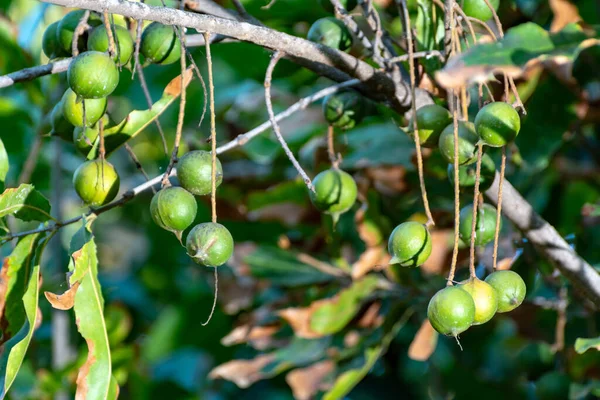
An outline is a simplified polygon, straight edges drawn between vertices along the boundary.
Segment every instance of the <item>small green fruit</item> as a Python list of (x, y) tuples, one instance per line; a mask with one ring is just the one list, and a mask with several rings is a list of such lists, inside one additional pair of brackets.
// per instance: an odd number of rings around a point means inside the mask
[(327, 18), (322, 18), (315, 21), (309, 30), (307, 37), (308, 40), (343, 51), (348, 50), (352, 45), (352, 37), (349, 31), (343, 23), (335, 18), (331, 17), (325, 17)]
[(475, 304), (470, 294), (458, 287), (448, 286), (435, 294), (430, 301), (428, 306), (427, 313), (428, 319), (435, 330), (442, 334), (455, 337), (466, 330), (473, 324), (475, 316)]
[[(433, 148), (437, 147), (439, 142), (439, 138), (444, 128), (453, 123), (453, 119), (451, 113), (444, 107), (434, 104), (430, 104), (419, 108), (416, 113), (420, 144), (424, 147)], [(411, 135), (414, 135), (413, 126), (413, 120), (411, 119), (408, 128)]]
[[(483, 246), (494, 240), (495, 235), (497, 211), (496, 208), (489, 204), (484, 204), (478, 209), (475, 233), (475, 245), (479, 246)], [(461, 239), (466, 243), (470, 245), (473, 216), (473, 206), (471, 203), (460, 210), (460, 225), (459, 229)]]
[[(85, 10), (75, 10), (66, 14), (59, 23), (56, 29), (56, 39), (62, 53), (66, 55), (72, 54), (72, 44), (75, 31), (85, 12)], [(100, 17), (96, 13), (91, 13), (88, 19), (88, 25), (93, 26), (98, 26), (102, 24)], [(78, 37), (78, 50), (81, 52), (85, 51), (86, 35), (83, 34)]]
[(57, 21), (47, 26), (42, 38), (42, 48), (45, 55), (50, 59), (63, 56), (66, 56), (70, 53), (65, 53), (63, 49), (59, 45), (57, 38), (57, 32), (59, 21)]
[(560, 372), (554, 371), (546, 374), (536, 381), (535, 386), (536, 387), (535, 392), (538, 400), (562, 400), (569, 399), (569, 394), (571, 381), (567, 375)]
[(476, 130), (483, 142), (487, 145), (493, 147), (502, 147), (513, 141), (518, 135), (520, 128), (520, 118), (516, 110), (510, 105), (504, 102), (494, 102), (486, 105), (478, 112), (474, 122)]
[[(180, 158), (177, 165), (177, 177), (182, 187), (188, 191), (195, 195), (206, 195), (211, 193), (212, 189), (212, 156), (210, 152), (199, 150), (189, 152)], [(216, 164), (216, 188), (222, 183), (223, 177), (222, 165), (217, 157)]]
[(53, 136), (57, 136), (66, 141), (71, 142), (73, 138), (73, 131), (74, 127), (65, 117), (63, 113), (63, 103), (62, 98), (54, 107), (50, 116), (52, 131), (49, 133)]
[(526, 286), (524, 281), (518, 274), (513, 271), (507, 270), (495, 271), (484, 280), (493, 287), (498, 292), (498, 313), (502, 313), (511, 311), (519, 306), (524, 300), (526, 293)]
[[(107, 103), (106, 98), (78, 100), (78, 97), (73, 90), (67, 89), (64, 94), (62, 99), (63, 105), (63, 113), (65, 117), (73, 126), (80, 127), (87, 126), (91, 126), (100, 120), (106, 111)], [(84, 120), (84, 102), (85, 104), (85, 121)]]
[(119, 72), (117, 67), (113, 60), (107, 54), (95, 51), (90, 51), (79, 54), (70, 64), (67, 73), (67, 77), (70, 88), (79, 96), (85, 99), (97, 99), (106, 97), (114, 91), (119, 82)]
[(228, 230), (223, 225), (216, 223), (202, 223), (194, 227), (187, 236), (186, 245), (188, 255), (198, 264), (211, 267), (217, 267), (227, 262), (232, 255), (234, 246), (233, 238)]
[(418, 222), (413, 221), (409, 221), (401, 224), (396, 227), (391, 234), (388, 243), (388, 251), (392, 258), (389, 264), (398, 264), (403, 267), (416, 267), (421, 265), (427, 260), (431, 253), (432, 249), (432, 242), (430, 234), (426, 226)]
[(80, 198), (87, 204), (94, 207), (98, 207), (107, 204), (115, 198), (118, 192), (120, 183), (118, 174), (114, 167), (107, 161), (98, 159), (84, 162), (76, 170), (73, 177), (73, 183), (76, 191)]
[[(467, 165), (476, 162), (477, 158), (477, 150), (476, 146), (479, 140), (479, 138), (475, 130), (474, 124), (469, 122), (459, 121), (458, 124), (458, 151), (459, 157), (458, 161), (459, 165)], [(438, 145), (442, 156), (449, 163), (454, 164), (454, 124), (449, 124), (442, 132), (440, 136)]]
[[(340, 0), (341, 5), (345, 8), (346, 11), (352, 11), (357, 5), (357, 1), (355, 0)], [(333, 13), (334, 11), (334, 7), (330, 0), (319, 0), (320, 5), (328, 12)]]
[(321, 172), (314, 178), (313, 183), (315, 191), (309, 191), (310, 200), (318, 210), (333, 215), (334, 219), (341, 214), (347, 211), (354, 205), (357, 195), (357, 187), (355, 182), (351, 175), (339, 169), (332, 168)]
[(164, 25), (157, 22), (153, 22), (145, 29), (142, 35), (140, 49), (141, 53), (151, 62), (157, 64), (166, 65), (171, 64), (179, 60), (181, 55), (181, 46), (179, 38), (171, 26)]
[[(488, 20), (494, 16), (492, 12), (484, 0), (464, 0), (462, 7), (463, 10), (466, 15), (480, 20), (484, 22)], [(495, 12), (498, 10), (500, 0), (489, 0), (490, 3), (493, 7)]]
[[(134, 42), (127, 28), (116, 24), (114, 27), (113, 35), (117, 49), (117, 55), (116, 60), (118, 65), (125, 65), (130, 59), (134, 50)], [(109, 43), (107, 31), (104, 25), (94, 28), (89, 36), (87, 43), (88, 49), (101, 52), (107, 52), (109, 49)]]
[(346, 130), (354, 127), (360, 123), (365, 116), (366, 110), (365, 100), (361, 95), (354, 91), (346, 91), (338, 93), (332, 94), (326, 97), (323, 104), (323, 110), (324, 116), (328, 123), (332, 126)]
[(195, 219), (197, 211), (197, 204), (193, 195), (181, 187), (168, 187), (159, 191), (153, 196), (150, 207), (151, 215), (155, 223), (164, 229), (175, 232), (180, 232), (188, 228)]
[[(480, 175), (480, 190), (484, 191), (490, 188), (494, 181), (496, 169), (494, 162), (488, 154), (483, 154), (482, 159)], [(459, 167), (459, 186), (462, 188), (471, 188), (475, 186), (476, 176), (476, 164), (472, 164)], [(448, 164), (448, 177), (452, 185), (454, 185), (454, 164)]]
[(469, 293), (473, 299), (475, 306), (475, 315), (473, 325), (479, 325), (489, 321), (496, 313), (498, 306), (498, 297), (497, 293), (493, 287), (487, 283), (477, 278), (474, 278), (460, 284), (459, 287)]

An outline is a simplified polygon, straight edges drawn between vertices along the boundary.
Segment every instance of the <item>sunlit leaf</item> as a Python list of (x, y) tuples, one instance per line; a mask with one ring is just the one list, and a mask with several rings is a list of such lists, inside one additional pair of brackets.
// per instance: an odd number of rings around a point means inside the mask
[(598, 338), (577, 338), (575, 342), (575, 348), (576, 352), (581, 354), (591, 349), (600, 350), (600, 337), (596, 337)]
[(111, 355), (104, 315), (104, 302), (98, 277), (98, 263), (94, 238), (86, 227), (82, 227), (74, 236), (71, 243), (71, 260), (69, 268), (72, 274), (68, 282), (72, 286), (79, 281), (80, 285), (75, 295), (74, 310), (78, 329), (88, 346), (88, 354), (85, 363), (81, 366), (77, 378), (77, 386), (76, 399), (116, 399), (118, 394), (118, 387), (112, 375)]
[(8, 390), (14, 381), (21, 366), (38, 320), (40, 318), (38, 306), (40, 279), (40, 267), (39, 263), (43, 249), (48, 240), (40, 244), (41, 234), (28, 235), (20, 241), (12, 255), (6, 259), (2, 274), (2, 285), (8, 285), (9, 289), (5, 300), (11, 304), (2, 317), (2, 324), (8, 323), (11, 329), (4, 332), (3, 343), (0, 347), (0, 399), (4, 398)]
[[(137, 110), (133, 111), (122, 121), (118, 124), (104, 131), (104, 135), (106, 154), (109, 155), (125, 143), (139, 134), (150, 124), (156, 120), (180, 95), (183, 87), (187, 87), (193, 76), (193, 72), (191, 68), (184, 73), (184, 81), (182, 86), (182, 81), (181, 76), (175, 77), (166, 87), (161, 98), (153, 104), (151, 108), (147, 110)], [(97, 157), (98, 153), (98, 142), (87, 155), (87, 159), (93, 159)]]
[(10, 188), (5, 190), (0, 196), (0, 218), (11, 214), (20, 219), (26, 221), (39, 221), (44, 222), (52, 218), (50, 214), (50, 202), (30, 184), (23, 184), (16, 188)]

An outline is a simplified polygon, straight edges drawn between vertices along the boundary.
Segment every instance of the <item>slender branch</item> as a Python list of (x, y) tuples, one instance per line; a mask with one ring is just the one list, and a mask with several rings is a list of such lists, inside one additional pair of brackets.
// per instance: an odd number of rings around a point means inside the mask
[(58, 61), (52, 62), (47, 64), (24, 69), (10, 73), (6, 75), (0, 76), (0, 88), (8, 87), (15, 84), (32, 80), (42, 76), (59, 73), (67, 71), (69, 65), (73, 58), (68, 58)]
[(206, 32), (205, 34), (206, 48), (206, 55), (207, 65), (208, 81), (210, 108), (211, 156), (211, 218), (213, 223), (217, 223), (216, 191), (217, 150), (216, 152), (217, 147), (215, 111), (213, 67), (210, 43), (210, 33)]
[(79, 50), (78, 46), (80, 37), (85, 31), (89, 27), (87, 23), (90, 15), (90, 11), (88, 10), (83, 14), (74, 31), (72, 40), (71, 45), (71, 52), (75, 58), (79, 54)]
[(457, 265), (459, 246), (460, 208), (460, 195), (459, 172), (459, 157), (458, 118), (457, 107), (454, 107), (453, 118), (454, 158), (453, 163), (454, 171), (454, 235), (452, 259), (447, 284), (449, 286), (453, 285), (453, 282)]
[(495, 271), (497, 267), (497, 262), (498, 248), (500, 228), (501, 223), (502, 203), (502, 198), (503, 194), (502, 190), (505, 173), (506, 161), (506, 146), (503, 146), (502, 149), (501, 164), (498, 187), (496, 224), (494, 236), (493, 255), (493, 270)]
[[(600, 303), (600, 274), (574, 251), (553, 226), (536, 213), (533, 208), (508, 181), (504, 179), (503, 186), (503, 213), (527, 238), (544, 258), (549, 261), (576, 287), (578, 291), (590, 300), (597, 308)], [(489, 200), (496, 205), (498, 205), (499, 173), (498, 172), (492, 185), (485, 193)]]
[(476, 170), (474, 190), (474, 196), (472, 214), (470, 245), (469, 267), (471, 279), (476, 277), (475, 268), (475, 243), (477, 235), (477, 222), (479, 218), (479, 202), (480, 192), (479, 188), (480, 186), (481, 166), (483, 151), (483, 143), (479, 143), (477, 149), (477, 155)]
[[(424, 58), (428, 59), (434, 57), (436, 57), (443, 61), (445, 60), (444, 54), (437, 50), (431, 50), (427, 51), (414, 52), (412, 55), (412, 59), (420, 58)], [(400, 56), (394, 57), (389, 60), (391, 62), (405, 62), (409, 60), (409, 54), (405, 54)]]
[(275, 115), (273, 110), (271, 98), (271, 86), (272, 74), (274, 69), (282, 55), (279, 51), (274, 53), (268, 66), (264, 82), (265, 92), (265, 101), (270, 121), (276, 136), (286, 155), (302, 178), (309, 190), (314, 192), (314, 188), (310, 179), (299, 163), (282, 136), (280, 129), (275, 119)]
[[(451, 57), (453, 46), (453, 31), (455, 22), (454, 21), (454, 8), (455, 0), (445, 0), (444, 5), (444, 27), (445, 31), (444, 38), (444, 49), (445, 59), (447, 60)], [(455, 107), (454, 95), (453, 91), (448, 91), (447, 100), (450, 110), (453, 111), (453, 107)]]
[[(342, 89), (359, 84), (360, 80), (354, 79), (321, 90), (313, 94), (303, 98), (284, 111), (275, 116), (274, 121), (278, 122), (290, 116), (296, 112), (307, 108), (310, 104), (323, 98), (331, 94), (336, 93)], [(272, 124), (270, 120), (263, 123), (257, 127), (243, 134), (239, 135), (234, 139), (228, 143), (217, 148), (217, 155), (236, 147), (242, 146), (255, 137), (270, 128)]]
[[(235, 39), (249, 42), (274, 51), (280, 51), (293, 61), (313, 71), (318, 74), (339, 82), (348, 80), (352, 77), (360, 79), (363, 83), (357, 88), (372, 100), (389, 102), (398, 112), (405, 112), (410, 106), (412, 97), (407, 82), (392, 79), (384, 72), (344, 52), (268, 28), (247, 23), (161, 7), (154, 7), (125, 0), (100, 0), (92, 2), (85, 0), (42, 0), (46, 2), (64, 6), (110, 12), (132, 18), (156, 21), (169, 25), (176, 25), (228, 36)], [(429, 96), (422, 96), (423, 101), (431, 101)], [(419, 95), (423, 94), (424, 90), (419, 90)]]

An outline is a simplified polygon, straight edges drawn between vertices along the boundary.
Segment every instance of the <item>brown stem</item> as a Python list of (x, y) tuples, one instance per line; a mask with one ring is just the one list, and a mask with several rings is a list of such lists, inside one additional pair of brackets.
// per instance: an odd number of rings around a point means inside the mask
[(71, 50), (73, 57), (79, 56), (79, 52), (78, 45), (79, 37), (83, 34), (88, 27), (87, 21), (88, 21), (90, 15), (90, 11), (86, 10), (82, 16), (79, 22), (74, 31), (73, 38), (71, 45)]
[(502, 147), (501, 165), (499, 179), (498, 188), (497, 207), (496, 224), (494, 237), (493, 256), (493, 270), (495, 271), (497, 267), (497, 262), (498, 248), (500, 227), (501, 223), (502, 203), (502, 191), (504, 178), (505, 174), (506, 158), (506, 146)]
[(480, 185), (481, 163), (483, 151), (483, 143), (479, 142), (477, 150), (476, 174), (475, 178), (474, 197), (472, 215), (471, 233), (470, 244), (470, 254), (469, 263), (470, 275), (472, 278), (476, 278), (475, 267), (475, 243), (477, 223), (479, 212), (479, 208), (478, 204), (480, 195), (479, 187)]
[(334, 141), (334, 129), (333, 125), (329, 125), (327, 131), (327, 146), (328, 156), (333, 168), (338, 169), (339, 167), (339, 159), (336, 154), (335, 152)]
[(454, 158), (453, 162), (454, 170), (454, 222), (454, 238), (452, 258), (451, 266), (446, 284), (449, 286), (453, 285), (458, 256), (460, 217), (460, 196), (459, 173), (459, 167), (458, 124), (458, 120), (457, 107), (455, 107), (453, 114), (454, 140)]
[(212, 162), (211, 177), (211, 214), (213, 223), (217, 223), (216, 194), (216, 172), (217, 166), (216, 162), (217, 158), (217, 149), (216, 144), (217, 140), (216, 135), (216, 125), (214, 105), (214, 86), (212, 62), (210, 43), (210, 33), (204, 33), (206, 46), (206, 53), (208, 76), (208, 84), (210, 100), (210, 113), (211, 135), (211, 158)]

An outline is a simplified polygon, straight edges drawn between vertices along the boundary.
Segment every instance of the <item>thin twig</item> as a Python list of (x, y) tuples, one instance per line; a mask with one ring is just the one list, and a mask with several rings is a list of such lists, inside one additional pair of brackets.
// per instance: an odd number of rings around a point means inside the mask
[(143, 20), (137, 18), (136, 23), (136, 36), (134, 52), (134, 64), (132, 72), (132, 80), (133, 80), (138, 69), (139, 63), (139, 57), (141, 41), (142, 32), (143, 24)]
[(18, 184), (28, 183), (36, 167), (39, 158), (39, 154), (42, 146), (42, 135), (36, 135), (33, 143), (30, 148), (27, 158), (24, 164), (20, 174), (18, 178)]
[(78, 56), (79, 52), (78, 45), (80, 36), (83, 34), (88, 27), (87, 21), (88, 21), (90, 15), (90, 11), (86, 10), (82, 16), (75, 29), (73, 35), (71, 46), (71, 52), (74, 57)]
[(476, 170), (474, 190), (474, 195), (472, 215), (471, 231), (470, 244), (470, 254), (469, 263), (470, 275), (472, 278), (476, 278), (475, 267), (475, 243), (477, 226), (477, 222), (479, 214), (479, 203), (480, 191), (479, 191), (481, 171), (481, 163), (483, 151), (483, 143), (478, 143), (477, 155)]
[(502, 194), (503, 182), (505, 173), (506, 159), (506, 146), (502, 146), (502, 150), (500, 174), (498, 189), (498, 196), (497, 207), (496, 224), (494, 236), (493, 255), (493, 270), (495, 271), (497, 267), (497, 260), (499, 239), (499, 235), (501, 222), (502, 204)]
[(427, 226), (434, 226), (435, 224), (429, 205), (426, 187), (424, 178), (422, 152), (421, 151), (420, 136), (418, 130), (416, 113), (417, 111), (415, 99), (415, 67), (413, 55), (413, 48), (414, 44), (411, 30), (410, 21), (406, 0), (402, 0), (402, 10), (405, 23), (407, 27), (407, 43), (409, 59), (409, 67), (411, 91), (413, 100), (412, 102), (413, 124), (414, 139), (417, 158), (417, 163), (420, 187), (424, 209), (427, 217)]
[(109, 55), (112, 59), (118, 58), (119, 54), (118, 53), (118, 48), (115, 43), (115, 37), (113, 34), (113, 28), (109, 20), (109, 14), (105, 11), (103, 14), (103, 23), (107, 34), (109, 45), (108, 49)]
[[(452, 55), (453, 43), (453, 33), (455, 21), (454, 20), (454, 6), (455, 0), (445, 0), (444, 5), (444, 27), (445, 31), (444, 36), (444, 51), (445, 59), (449, 60)], [(454, 96), (454, 92), (450, 90), (447, 95), (447, 102), (451, 111), (454, 111), (453, 108), (455, 105)]]
[(208, 102), (207, 103), (208, 94), (206, 84), (202, 75), (190, 51), (186, 47), (186, 52), (192, 68), (195, 72), (201, 83), (203, 91), (203, 107), (201, 117), (199, 121), (198, 126), (200, 128), (204, 119), (207, 110), (207, 106)]
[(566, 286), (562, 286), (559, 291), (559, 300), (558, 305), (556, 309), (557, 313), (557, 318), (555, 330), (555, 341), (552, 347), (554, 351), (558, 352), (562, 352), (565, 347), (565, 330), (567, 322), (568, 294), (568, 290)]
[(327, 134), (327, 146), (328, 156), (333, 168), (338, 169), (339, 167), (339, 159), (336, 154), (335, 152), (334, 139), (334, 129), (333, 125), (329, 125), (328, 127)]
[(384, 60), (374, 47), (361, 29), (341, 3), (340, 0), (330, 0), (334, 8), (335, 17), (343, 22), (350, 32), (359, 40), (362, 45), (372, 56), (375, 61), (381, 68), (385, 68), (385, 62)]
[(206, 326), (211, 320), (214, 314), (216, 307), (218, 295), (218, 267), (214, 267), (214, 293), (213, 302), (210, 314), (205, 322), (201, 323), (202, 326)]
[[(301, 99), (285, 110), (275, 116), (275, 122), (278, 122), (290, 116), (296, 112), (307, 108), (310, 104), (319, 100), (331, 94), (336, 93), (345, 88), (357, 85), (361, 82), (357, 79), (353, 79), (348, 81), (344, 82), (328, 87)], [(268, 129), (272, 126), (271, 120), (269, 120), (247, 132), (238, 136), (227, 144), (220, 146), (217, 150), (217, 154), (220, 154), (233, 148), (245, 145), (249, 141), (255, 137)]]
[[(130, 157), (134, 163), (137, 170), (143, 175), (146, 180), (147, 181), (151, 180), (150, 179), (148, 175), (145, 171), (138, 158), (131, 147), (128, 143), (125, 143), (124, 146)], [(155, 192), (155, 188), (152, 188), (152, 191)]]
[[(147, 104), (150, 110), (153, 106), (153, 101), (150, 94), (145, 78), (145, 74), (144, 74), (142, 66), (138, 62), (137, 69), (140, 82)], [(168, 155), (168, 148), (165, 135), (160, 122), (157, 117), (154, 121), (156, 125), (160, 135), (162, 141), (164, 153)]]
[(271, 96), (271, 86), (272, 74), (274, 69), (282, 55), (281, 51), (276, 51), (273, 55), (269, 63), (264, 81), (265, 93), (265, 101), (270, 121), (276, 136), (288, 158), (290, 160), (297, 171), (301, 176), (308, 189), (314, 192), (314, 188), (311, 180), (301, 166), (289, 148), (282, 135), (276, 120), (272, 105)]
[(210, 107), (210, 117), (211, 139), (211, 160), (212, 164), (211, 171), (211, 216), (213, 224), (217, 222), (216, 195), (216, 189), (217, 151), (216, 125), (214, 103), (214, 87), (213, 70), (210, 43), (210, 33), (206, 31), (205, 35), (208, 78), (208, 82)]
[(450, 286), (453, 284), (456, 268), (458, 256), (459, 244), (460, 211), (460, 196), (459, 173), (459, 167), (458, 124), (458, 118), (457, 107), (454, 107), (453, 116), (454, 138), (454, 158), (453, 162), (454, 170), (454, 222), (454, 238), (452, 260), (448, 278), (447, 281), (447, 285)]
[[(187, 68), (186, 61), (186, 52), (184, 40), (179, 40), (181, 49), (180, 57), (181, 79), (181, 89), (179, 109), (178, 118), (174, 143), (169, 163), (166, 169), (162, 183), (163, 187), (169, 185), (169, 176), (178, 158), (178, 154), (181, 140), (184, 120), (185, 115), (186, 97), (187, 88), (185, 82), (185, 73)], [(178, 28), (173, 28), (177, 30)]]

